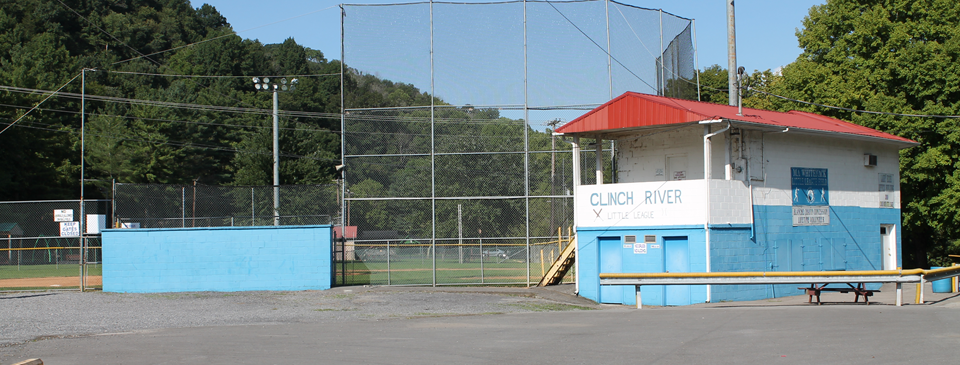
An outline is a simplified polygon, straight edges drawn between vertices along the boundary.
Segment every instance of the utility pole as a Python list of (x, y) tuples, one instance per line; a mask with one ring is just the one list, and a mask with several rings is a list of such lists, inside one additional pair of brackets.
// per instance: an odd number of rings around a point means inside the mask
[(85, 232), (86, 228), (84, 195), (85, 173), (85, 163), (84, 159), (85, 151), (85, 73), (88, 71), (96, 71), (96, 69), (86, 68), (81, 69), (81, 141), (80, 172), (80, 204), (79, 208), (80, 248), (80, 270), (80, 288), (81, 292), (85, 290), (84, 261), (85, 263)]
[(739, 88), (737, 80), (737, 69), (736, 43), (735, 20), (735, 13), (734, 0), (725, 0), (727, 3), (727, 22), (728, 44), (728, 102), (730, 106), (738, 106), (738, 100)]

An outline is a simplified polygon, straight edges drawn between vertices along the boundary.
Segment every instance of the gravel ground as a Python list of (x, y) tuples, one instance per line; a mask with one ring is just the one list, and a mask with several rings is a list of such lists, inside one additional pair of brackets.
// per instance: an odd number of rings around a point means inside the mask
[(66, 337), (172, 328), (277, 323), (320, 323), (350, 321), (372, 321), (424, 317), (593, 309), (600, 308), (595, 303), (572, 295), (572, 287), (559, 286), (550, 288), (414, 288), (392, 287), (345, 287), (322, 291), (195, 292), (189, 293), (125, 294), (97, 292), (36, 292), (0, 293), (0, 348), (38, 339)]

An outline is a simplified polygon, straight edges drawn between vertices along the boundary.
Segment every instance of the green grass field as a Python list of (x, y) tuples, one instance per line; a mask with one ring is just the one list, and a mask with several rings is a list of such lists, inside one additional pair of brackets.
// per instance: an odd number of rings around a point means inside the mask
[[(52, 264), (46, 264), (44, 265), (0, 265), (0, 280), (7, 279), (35, 278), (52, 277), (75, 277), (79, 276), (79, 264), (62, 264), (58, 265)], [(88, 265), (88, 275), (93, 276), (100, 276), (102, 273), (102, 265)]]

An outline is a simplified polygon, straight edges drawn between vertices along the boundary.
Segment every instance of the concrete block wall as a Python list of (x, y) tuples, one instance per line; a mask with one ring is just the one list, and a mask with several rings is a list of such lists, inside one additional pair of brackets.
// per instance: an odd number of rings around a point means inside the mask
[[(618, 178), (621, 183), (637, 182), (668, 181), (673, 179), (666, 170), (666, 156), (686, 156), (686, 180), (704, 179), (703, 125), (691, 125), (686, 127), (678, 129), (646, 136), (633, 136), (617, 139)], [(723, 177), (723, 160), (725, 145), (724, 134), (713, 137), (712, 152), (714, 157), (713, 166), (715, 176)], [(662, 175), (657, 175), (658, 170), (662, 171)], [(717, 130), (722, 127), (713, 127)]]
[(710, 224), (748, 224), (752, 222), (752, 212), (750, 202), (750, 190), (742, 181), (732, 180), (721, 180), (713, 179), (708, 181), (710, 190)]
[[(883, 270), (881, 237), (879, 230), (881, 224), (897, 225), (897, 252), (903, 252), (900, 248), (900, 210), (894, 209), (847, 207), (831, 207), (830, 226), (793, 227), (791, 206), (756, 206), (755, 211), (757, 222), (751, 241), (749, 229), (721, 229), (715, 228), (711, 230), (711, 268), (715, 272), (772, 271)], [(753, 300), (802, 294), (797, 285), (712, 286), (712, 301), (734, 301)], [(870, 284), (870, 288), (876, 289), (880, 284)]]
[[(664, 266), (663, 237), (687, 237), (690, 272), (706, 272), (706, 261), (705, 234), (702, 226), (675, 226), (673, 227), (647, 227), (581, 228), (577, 229), (577, 250), (579, 289), (579, 295), (595, 301), (599, 301), (600, 286), (599, 281), (599, 237), (618, 237), (623, 243), (623, 236), (636, 234), (638, 242), (643, 242), (644, 235), (656, 235), (658, 248), (647, 245), (647, 254), (633, 254), (632, 249), (622, 248), (622, 272), (663, 272)], [(663, 305), (663, 286), (644, 286), (641, 293), (644, 305)], [(706, 286), (691, 286), (690, 299), (692, 304), (706, 302)], [(636, 305), (635, 290), (634, 286), (621, 286), (624, 305)]]
[[(894, 175), (894, 208), (900, 209), (899, 164), (899, 149), (893, 145), (831, 137), (806, 135), (788, 132), (765, 134), (763, 138), (764, 149), (763, 153), (765, 177), (764, 181), (753, 181), (755, 205), (792, 205), (790, 167), (823, 168), (828, 169), (830, 206), (851, 206), (867, 208), (879, 208), (879, 178), (881, 173)], [(878, 165), (870, 167), (863, 164), (863, 155), (868, 153), (878, 156)]]
[(231, 227), (165, 229), (112, 229), (103, 231), (102, 241), (103, 269), (103, 290), (107, 292), (136, 292), (231, 291), (264, 290), (321, 290), (330, 288), (332, 276), (332, 226), (323, 226)]
[[(734, 228), (730, 229), (715, 228), (711, 230), (711, 271), (716, 272), (736, 272), (759, 271), (770, 271), (768, 248), (764, 243), (751, 240), (749, 228)], [(753, 300), (772, 297), (768, 285), (713, 285), (711, 289), (711, 300), (715, 302), (726, 301)]]

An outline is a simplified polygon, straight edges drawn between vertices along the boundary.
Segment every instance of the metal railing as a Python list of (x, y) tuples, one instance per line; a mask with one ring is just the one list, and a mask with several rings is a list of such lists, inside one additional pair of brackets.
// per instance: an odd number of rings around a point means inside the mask
[(641, 308), (641, 286), (646, 285), (748, 285), (852, 283), (896, 283), (896, 306), (902, 306), (902, 283), (918, 283), (919, 303), (923, 303), (923, 285), (926, 280), (930, 282), (960, 276), (960, 266), (946, 268), (929, 270), (921, 269), (897, 270), (845, 271), (764, 272), (660, 273), (599, 273), (600, 285), (634, 285), (636, 289), (637, 309)]

